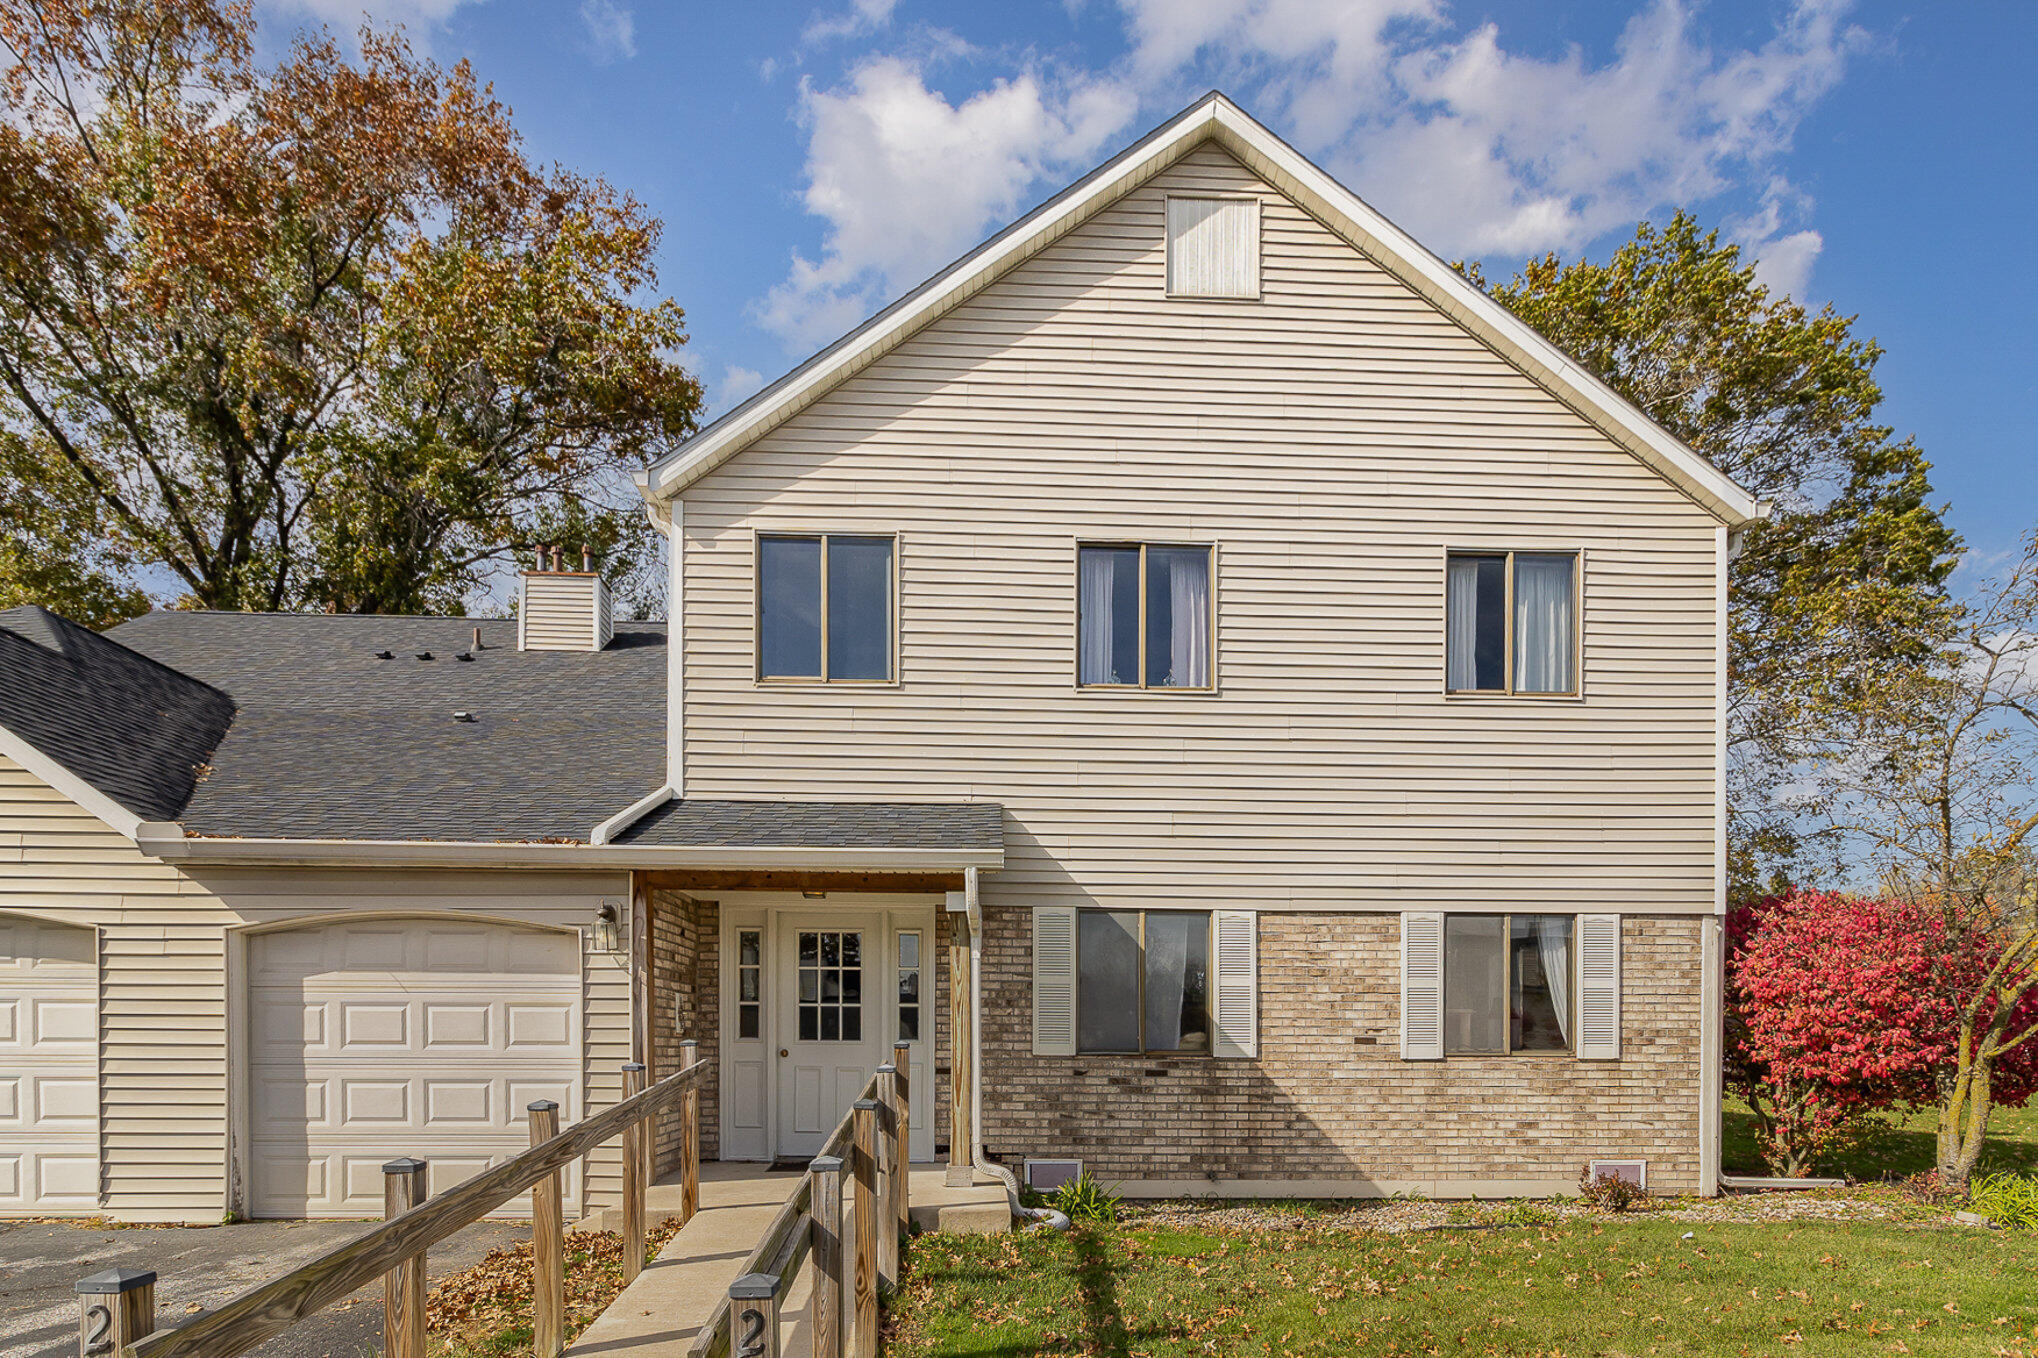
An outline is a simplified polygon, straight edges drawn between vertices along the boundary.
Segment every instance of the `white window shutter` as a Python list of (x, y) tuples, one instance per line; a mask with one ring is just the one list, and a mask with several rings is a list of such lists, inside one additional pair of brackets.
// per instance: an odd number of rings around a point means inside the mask
[(1220, 1058), (1248, 1058), (1257, 1056), (1257, 1004), (1256, 915), (1253, 911), (1216, 911), (1214, 917), (1216, 963), (1213, 1055)]
[(1444, 916), (1440, 913), (1403, 913), (1402, 918), (1402, 976), (1401, 991), (1402, 1025), (1401, 1052), (1403, 1060), (1439, 1060), (1443, 1058), (1443, 954)]
[(1582, 1059), (1617, 1060), (1621, 1054), (1621, 919), (1619, 915), (1589, 914), (1578, 917), (1578, 991), (1579, 995), (1577, 1056)]
[(1075, 957), (1076, 915), (1074, 907), (1036, 907), (1033, 912), (1033, 1052), (1037, 1055), (1075, 1055), (1076, 962)]
[(1168, 197), (1166, 213), (1168, 292), (1172, 296), (1250, 298), (1260, 295), (1260, 205), (1257, 199), (1222, 199), (1217, 198)]

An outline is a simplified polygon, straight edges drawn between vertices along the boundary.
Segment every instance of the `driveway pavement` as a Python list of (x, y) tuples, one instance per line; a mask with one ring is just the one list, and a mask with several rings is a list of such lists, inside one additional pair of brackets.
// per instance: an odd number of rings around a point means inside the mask
[[(153, 1269), (157, 1274), (157, 1325), (165, 1329), (199, 1309), (215, 1306), (251, 1286), (308, 1261), (361, 1232), (368, 1222), (260, 1222), (218, 1227), (106, 1227), (61, 1223), (0, 1223), (0, 1353), (10, 1358), (72, 1358), (77, 1352), (78, 1305), (73, 1284), (89, 1274), (116, 1267)], [(381, 1355), (382, 1291), (379, 1282), (252, 1351), (264, 1358), (354, 1358)], [(529, 1238), (526, 1223), (480, 1221), (442, 1244), (428, 1256), (428, 1274), (433, 1281), (473, 1265), (494, 1248)]]

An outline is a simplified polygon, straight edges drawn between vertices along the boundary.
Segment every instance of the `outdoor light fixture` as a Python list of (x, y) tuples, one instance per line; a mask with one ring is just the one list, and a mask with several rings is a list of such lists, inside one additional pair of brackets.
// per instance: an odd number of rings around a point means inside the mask
[(620, 933), (620, 915), (616, 902), (604, 900), (599, 905), (595, 915), (593, 945), (595, 952), (615, 953), (621, 950)]

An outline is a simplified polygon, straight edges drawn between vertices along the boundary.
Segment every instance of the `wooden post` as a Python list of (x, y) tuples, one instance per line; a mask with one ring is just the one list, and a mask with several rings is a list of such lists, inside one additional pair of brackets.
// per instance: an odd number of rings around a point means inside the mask
[(878, 1207), (877, 1184), (879, 1136), (877, 1102), (859, 1099), (852, 1105), (854, 1116), (854, 1203), (855, 1239), (852, 1275), (853, 1295), (853, 1317), (849, 1348), (850, 1358), (876, 1358), (878, 1334)]
[[(564, 1225), (562, 1175), (557, 1170), (532, 1187), (532, 1219), (534, 1268), (533, 1317), (533, 1351), (537, 1358), (558, 1358), (565, 1346)], [(530, 1144), (537, 1146), (559, 1134), (558, 1103), (540, 1099), (528, 1104)]]
[(877, 1228), (878, 1270), (882, 1286), (896, 1288), (898, 1281), (898, 1233), (896, 1221), (896, 1203), (898, 1196), (899, 1165), (896, 1156), (896, 1070), (889, 1062), (877, 1067), (879, 1192)]
[[(625, 1285), (635, 1280), (643, 1269), (645, 1248), (646, 1179), (644, 1152), (646, 1121), (640, 1118), (632, 1121), (625, 1129), (623, 1143), (623, 1278)], [(623, 1064), (623, 1094), (626, 1099), (642, 1092), (645, 1087), (645, 1065), (638, 1061)]]
[(970, 995), (970, 930), (967, 914), (948, 914), (950, 929), (949, 968), (950, 1062), (951, 1069), (948, 1186), (969, 1187), (974, 1181), (973, 1163), (975, 1138), (971, 1108), (973, 1037)]
[[(682, 1123), (681, 1167), (682, 1182), (681, 1225), (691, 1220), (699, 1208), (700, 1143), (699, 1134), (699, 1118), (700, 1100), (697, 1086), (685, 1091), (681, 1103)], [(683, 1055), (680, 1069), (690, 1068), (699, 1062), (698, 1040), (688, 1039), (681, 1043)]]
[(895, 1197), (897, 1231), (909, 1231), (911, 1154), (910, 1143), (911, 1101), (911, 1043), (899, 1040), (893, 1046), (896, 1090), (895, 1113), (895, 1152), (893, 1157), (898, 1176)]
[[(385, 1310), (384, 1349), (386, 1358), (425, 1358), (425, 1319), (426, 1259), (422, 1250), (392, 1267), (385, 1275)], [(412, 1157), (385, 1162), (385, 1218), (395, 1218), (424, 1201), (426, 1194), (427, 1162)]]
[(772, 1274), (753, 1273), (739, 1277), (730, 1285), (729, 1294), (731, 1306), (731, 1358), (780, 1358), (778, 1303), (781, 1280)]
[(809, 1165), (813, 1186), (810, 1211), (813, 1235), (812, 1251), (815, 1273), (812, 1301), (813, 1358), (843, 1358), (843, 1159), (835, 1156), (816, 1157)]
[(79, 1349), (80, 1358), (98, 1358), (102, 1355), (125, 1354), (132, 1344), (154, 1332), (154, 1287), (157, 1276), (152, 1270), (112, 1269), (87, 1277), (74, 1285), (80, 1304)]

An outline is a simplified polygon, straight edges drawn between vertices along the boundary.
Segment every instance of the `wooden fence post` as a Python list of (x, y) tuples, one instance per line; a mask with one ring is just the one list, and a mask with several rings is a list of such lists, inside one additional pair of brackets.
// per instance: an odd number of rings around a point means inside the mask
[[(565, 1346), (564, 1232), (562, 1175), (556, 1171), (532, 1187), (533, 1273), (533, 1351), (537, 1358), (558, 1358)], [(550, 1099), (528, 1103), (530, 1144), (537, 1146), (559, 1134), (558, 1104)]]
[[(623, 1147), (623, 1280), (626, 1285), (635, 1280), (643, 1269), (645, 1248), (646, 1179), (645, 1170), (645, 1121), (637, 1118), (625, 1128)], [(643, 1062), (628, 1062), (623, 1065), (623, 1095), (626, 1099), (644, 1091), (646, 1069)]]
[(132, 1343), (154, 1332), (154, 1286), (157, 1276), (152, 1270), (111, 1269), (88, 1277), (75, 1284), (80, 1306), (79, 1335), (79, 1354), (84, 1358), (124, 1354)]
[(813, 1184), (810, 1209), (815, 1279), (812, 1296), (813, 1358), (843, 1358), (843, 1159), (835, 1156), (816, 1157), (808, 1166)]
[(879, 1277), (884, 1287), (896, 1287), (898, 1279), (898, 1234), (896, 1220), (899, 1168), (896, 1156), (896, 1069), (888, 1062), (877, 1067), (878, 1139), (878, 1158), (880, 1169), (877, 1228)]
[(739, 1277), (730, 1285), (731, 1317), (730, 1326), (732, 1358), (781, 1358), (777, 1302), (782, 1280), (772, 1274), (754, 1273)]
[(850, 1358), (876, 1358), (878, 1331), (878, 1206), (877, 1183), (879, 1137), (877, 1102), (858, 1099), (852, 1106), (854, 1117), (854, 1198), (855, 1240), (852, 1277), (853, 1291), (853, 1322), (850, 1338)]
[(895, 1197), (896, 1207), (896, 1230), (903, 1232), (909, 1231), (911, 1155), (910, 1143), (911, 1045), (903, 1040), (893, 1044), (896, 1088), (895, 1115), (896, 1120), (894, 1161), (898, 1174)]
[[(425, 1358), (426, 1256), (421, 1250), (385, 1273), (385, 1308), (384, 1349), (386, 1358)], [(426, 1194), (427, 1162), (412, 1157), (385, 1162), (385, 1218), (395, 1218), (424, 1201)]]
[(970, 1187), (974, 1182), (975, 1130), (972, 1125), (971, 1091), (974, 1042), (970, 979), (971, 963), (970, 930), (967, 914), (949, 914), (950, 1099), (948, 1187)]
[[(685, 1091), (682, 1100), (682, 1134), (681, 1157), (682, 1192), (680, 1221), (683, 1225), (695, 1215), (699, 1206), (700, 1145), (699, 1130), (700, 1098), (697, 1085)], [(690, 1068), (699, 1062), (698, 1040), (687, 1039), (681, 1043), (683, 1054), (682, 1069)]]

